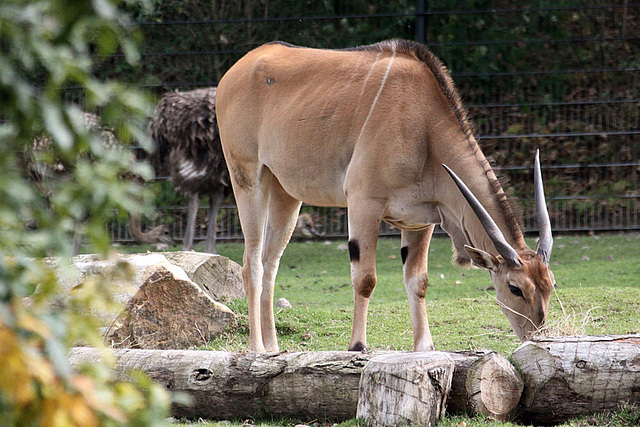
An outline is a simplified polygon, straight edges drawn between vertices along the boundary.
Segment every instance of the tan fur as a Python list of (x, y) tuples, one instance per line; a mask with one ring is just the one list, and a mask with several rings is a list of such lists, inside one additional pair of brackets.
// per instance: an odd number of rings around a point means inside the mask
[[(278, 262), (292, 232), (301, 202), (324, 206), (347, 206), (350, 241), (358, 243), (359, 257), (350, 261), (354, 288), (354, 322), (349, 349), (366, 347), (366, 318), (371, 286), (375, 281), (375, 250), (380, 222), (384, 220), (402, 229), (402, 246), (407, 248), (404, 279), (410, 303), (415, 350), (433, 350), (424, 301), (424, 288), (427, 281), (427, 250), (434, 224), (440, 224), (450, 235), (461, 264), (473, 261), (465, 245), (487, 253), (496, 264), (487, 263), (500, 298), (515, 306), (520, 304), (508, 297), (507, 271), (486, 231), (441, 165), (448, 164), (480, 200), (510, 244), (524, 259), (531, 254), (498, 180), (475, 140), (460, 98), (446, 69), (425, 46), (405, 41), (393, 40), (355, 49), (329, 50), (300, 48), (280, 43), (267, 44), (250, 52), (230, 69), (218, 85), (217, 112), (223, 149), (229, 168), (245, 239), (243, 274), (249, 305), (251, 351), (278, 350), (271, 300)], [(527, 303), (523, 315), (531, 315)], [(542, 274), (536, 269), (524, 274)], [(535, 320), (537, 328), (544, 318)]]

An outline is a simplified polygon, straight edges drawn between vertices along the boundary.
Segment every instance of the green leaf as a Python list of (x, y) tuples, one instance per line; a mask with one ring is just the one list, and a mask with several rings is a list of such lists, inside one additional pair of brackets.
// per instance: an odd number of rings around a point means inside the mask
[(69, 151), (72, 149), (74, 141), (74, 136), (64, 121), (62, 113), (59, 107), (47, 101), (42, 101), (42, 114), (46, 129), (53, 139), (54, 143), (64, 151)]

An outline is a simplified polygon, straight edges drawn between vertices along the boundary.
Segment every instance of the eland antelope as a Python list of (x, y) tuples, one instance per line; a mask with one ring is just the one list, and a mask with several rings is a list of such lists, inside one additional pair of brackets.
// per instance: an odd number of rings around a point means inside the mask
[(536, 252), (529, 248), (500, 183), (475, 140), (459, 96), (447, 70), (426, 46), (410, 41), (392, 40), (347, 50), (310, 49), (274, 41), (245, 54), (220, 80), (217, 96), (217, 113), (222, 145), (229, 169), (245, 242), (242, 273), (248, 301), (250, 330), (249, 350), (258, 352), (278, 350), (273, 310), (274, 283), (280, 259), (289, 240), (302, 202), (314, 205), (347, 207), (351, 277), (354, 288), (354, 315), (349, 350), (366, 350), (366, 323), (369, 300), (376, 285), (375, 251), (381, 220), (401, 229), (401, 253), (405, 286), (409, 300), (415, 351), (433, 350), (424, 297), (428, 285), (427, 262), (430, 241), (435, 224), (440, 224), (453, 241), (456, 262), (462, 266), (472, 264), (488, 271), (496, 289), (497, 298), (517, 336), (523, 341), (544, 324), (555, 279), (549, 268), (552, 238), (538, 161), (535, 174), (536, 200), (540, 239)]

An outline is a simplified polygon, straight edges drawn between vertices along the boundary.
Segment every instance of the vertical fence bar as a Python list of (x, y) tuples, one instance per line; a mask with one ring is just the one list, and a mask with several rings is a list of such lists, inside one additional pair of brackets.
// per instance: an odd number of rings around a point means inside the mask
[(416, 0), (416, 41), (425, 44), (427, 40), (426, 39), (427, 24), (426, 5), (426, 0)]

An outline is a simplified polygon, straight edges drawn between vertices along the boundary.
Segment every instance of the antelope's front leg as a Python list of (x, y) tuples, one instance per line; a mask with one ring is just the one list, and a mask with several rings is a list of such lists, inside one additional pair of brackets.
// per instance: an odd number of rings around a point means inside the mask
[(434, 227), (433, 225), (423, 231), (402, 231), (402, 238), (401, 251), (403, 266), (404, 281), (409, 302), (414, 342), (414, 351), (430, 351), (435, 350), (428, 323), (425, 301), (426, 292), (428, 284), (427, 265), (429, 246)]
[[(375, 215), (376, 209), (369, 209), (365, 212), (361, 209), (353, 209), (349, 207), (349, 250), (352, 282), (354, 289), (354, 313), (351, 338), (348, 350), (353, 351), (362, 351), (367, 349), (366, 332), (369, 301), (376, 285), (376, 278), (375, 255), (378, 233), (381, 219), (381, 215)], [(366, 203), (358, 206), (361, 206), (367, 207)]]

